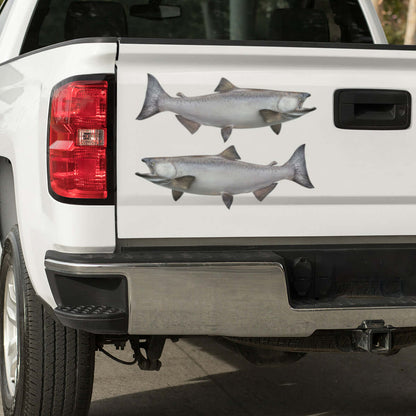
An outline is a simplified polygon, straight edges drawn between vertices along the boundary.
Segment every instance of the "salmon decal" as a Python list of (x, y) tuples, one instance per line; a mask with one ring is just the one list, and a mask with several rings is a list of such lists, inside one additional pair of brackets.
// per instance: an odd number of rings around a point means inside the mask
[(278, 182), (282, 180), (289, 180), (297, 183), (307, 188), (313, 188), (307, 172), (305, 157), (305, 145), (301, 145), (295, 152), (288, 162), (279, 167), (275, 161), (267, 165), (253, 164), (241, 161), (235, 147), (231, 146), (219, 155), (206, 156), (155, 157), (142, 159), (149, 169), (151, 173), (135, 173), (139, 176), (155, 184), (172, 189), (173, 200), (177, 201), (184, 193), (203, 195), (220, 195), (228, 209), (232, 206), (234, 195), (254, 192), (255, 197), (262, 202), (275, 188)]
[(167, 94), (154, 76), (148, 73), (148, 83), (145, 101), (137, 120), (143, 120), (163, 111), (169, 111), (175, 113), (178, 120), (193, 134), (203, 125), (212, 126), (220, 128), (224, 143), (228, 140), (234, 128), (240, 129), (265, 127), (269, 125), (276, 134), (280, 133), (282, 123), (293, 120), (315, 110), (317, 108), (303, 108), (303, 104), (310, 94), (303, 92), (287, 92), (271, 90), (238, 88), (223, 77), (213, 94), (194, 97), (187, 97), (179, 92), (176, 97), (172, 97)]

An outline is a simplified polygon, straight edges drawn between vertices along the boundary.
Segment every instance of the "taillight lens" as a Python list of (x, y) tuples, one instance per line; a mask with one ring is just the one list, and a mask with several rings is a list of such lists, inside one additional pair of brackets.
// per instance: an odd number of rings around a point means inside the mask
[(74, 199), (106, 199), (108, 195), (107, 182), (107, 121), (108, 81), (76, 81), (65, 84), (54, 91), (51, 102), (49, 146), (49, 177), (51, 190), (58, 196)]

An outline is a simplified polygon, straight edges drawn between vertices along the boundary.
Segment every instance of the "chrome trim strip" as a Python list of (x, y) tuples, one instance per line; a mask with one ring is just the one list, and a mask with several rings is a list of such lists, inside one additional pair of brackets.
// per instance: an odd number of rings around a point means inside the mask
[(116, 272), (113, 270), (117, 269), (117, 273), (121, 274), (120, 270), (154, 267), (158, 268), (163, 267), (171, 268), (176, 267), (197, 267), (195, 268), (210, 266), (224, 266), (222, 267), (239, 266), (278, 265), (283, 273), (283, 267), (280, 263), (272, 262), (224, 262), (188, 263), (168, 263), (170, 262), (162, 263), (122, 263), (94, 264), (72, 263), (49, 259), (45, 259), (45, 267), (50, 271), (86, 274), (86, 272), (96, 274), (102, 274), (103, 270), (107, 274), (114, 275)]

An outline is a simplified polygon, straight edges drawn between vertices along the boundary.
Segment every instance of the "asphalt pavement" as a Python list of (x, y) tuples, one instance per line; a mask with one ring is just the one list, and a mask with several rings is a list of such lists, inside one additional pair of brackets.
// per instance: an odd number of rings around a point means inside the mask
[[(191, 338), (174, 344), (169, 341), (162, 358), (163, 365), (161, 371), (148, 373), (139, 370), (137, 366), (123, 366), (107, 358), (101, 353), (97, 353), (95, 382), (90, 416), (336, 416), (416, 416), (416, 347), (408, 348), (393, 356), (387, 357), (360, 353), (344, 354), (328, 353), (310, 354), (294, 364), (288, 364), (273, 368), (257, 368), (210, 338)], [(109, 351), (126, 360), (131, 360), (131, 351), (118, 351), (108, 346)]]
[[(268, 416), (395, 416), (416, 415), (416, 347), (408, 348), (393, 356), (388, 357), (359, 353), (344, 354), (330, 353), (309, 354), (298, 362), (274, 368), (256, 368), (210, 338), (192, 338), (175, 344), (168, 342), (162, 359), (163, 365), (160, 372), (148, 373), (139, 371), (137, 367), (124, 367), (110, 360), (101, 353), (97, 354), (96, 379), (90, 416)], [(112, 351), (125, 359), (131, 359), (130, 351)]]

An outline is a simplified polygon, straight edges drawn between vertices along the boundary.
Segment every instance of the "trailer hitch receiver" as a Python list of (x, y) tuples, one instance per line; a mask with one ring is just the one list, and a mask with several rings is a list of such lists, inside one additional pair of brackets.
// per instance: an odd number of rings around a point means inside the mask
[(372, 353), (387, 354), (392, 351), (392, 335), (394, 328), (390, 326), (386, 326), (384, 320), (369, 320), (363, 322), (358, 329), (353, 331), (353, 341), (355, 342), (357, 349)]

